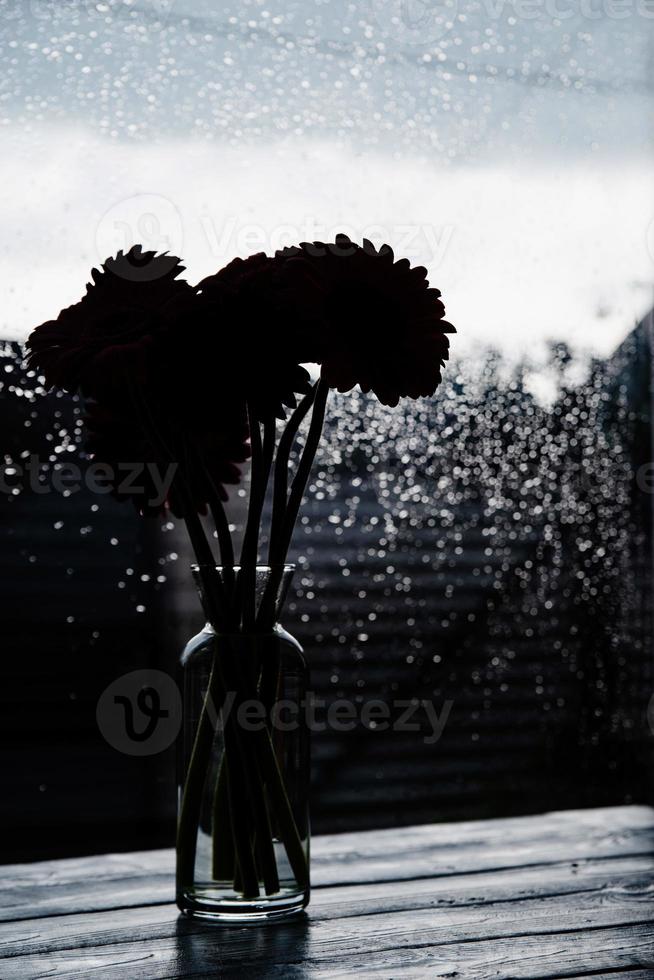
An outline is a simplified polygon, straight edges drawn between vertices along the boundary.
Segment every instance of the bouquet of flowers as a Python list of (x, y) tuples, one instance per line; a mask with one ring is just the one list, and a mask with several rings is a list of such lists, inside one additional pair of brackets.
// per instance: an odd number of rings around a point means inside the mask
[[(241, 904), (280, 894), (280, 860), (289, 868), (288, 878), (308, 896), (308, 852), (270, 724), (245, 734), (236, 723), (224, 723), (221, 760), (215, 764), (215, 710), (232, 691), (240, 702), (279, 689), (279, 661), (262, 653), (261, 639), (274, 634), (289, 545), (321, 435), (330, 388), (345, 393), (357, 385), (391, 407), (402, 397), (431, 396), (439, 385), (453, 327), (446, 321), (439, 290), (429, 287), (426, 270), (395, 257), (390, 246), (359, 245), (341, 234), (331, 243), (314, 242), (234, 261), (193, 287), (181, 277), (184, 268), (178, 258), (133, 247), (93, 270), (83, 299), (33, 331), (28, 341), (28, 359), (49, 385), (82, 395), (90, 454), (115, 474), (119, 463), (147, 464), (139, 487), (128, 491), (116, 481), (115, 494), (130, 499), (144, 516), (173, 514), (183, 519), (197, 560), (195, 570), (212, 636), (223, 638), (223, 655), (212, 654), (193, 721), (181, 788), (178, 830), (178, 896), (197, 889), (197, 857), (209, 778), (212, 783), (209, 823), (213, 854), (203, 878), (228, 884)], [(228, 487), (238, 483), (246, 460), (251, 460), (247, 517), (238, 564), (224, 505)], [(157, 501), (147, 478), (156, 466), (174, 473), (164, 502)], [(267, 492), (272, 496), (266, 575), (261, 578), (260, 538)], [(295, 458), (294, 449), (303, 425), (307, 433)], [(246, 641), (252, 657), (236, 655)], [(311, 375), (305, 365), (319, 366)]]

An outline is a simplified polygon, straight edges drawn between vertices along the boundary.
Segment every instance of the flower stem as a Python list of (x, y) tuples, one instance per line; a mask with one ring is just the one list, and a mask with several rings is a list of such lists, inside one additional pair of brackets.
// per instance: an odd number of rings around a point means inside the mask
[(205, 611), (211, 624), (218, 633), (226, 623), (227, 607), (222, 581), (217, 570), (214, 556), (197, 513), (183, 491), (184, 495), (184, 518), (192, 545), (198, 562), (199, 573), (203, 586), (203, 594), (206, 607)]
[[(245, 898), (259, 897), (259, 878), (256, 867), (253, 844), (257, 821), (257, 811), (249, 777), (249, 766), (244, 753), (238, 729), (231, 716), (225, 723), (224, 733), (232, 830), (236, 853), (235, 857), (240, 871), (242, 893)], [(216, 660), (220, 659), (220, 654), (216, 654)]]
[(177, 831), (177, 877), (178, 893), (193, 881), (198, 829), (203, 788), (206, 776), (207, 762), (210, 753), (214, 731), (211, 715), (216, 711), (217, 695), (219, 691), (218, 671), (214, 662), (211, 672), (208, 686), (197, 727), (183, 789)]
[[(252, 832), (251, 840), (256, 840), (255, 850), (258, 857), (261, 872), (267, 895), (279, 891), (279, 883), (263, 781), (259, 768), (256, 749), (251, 734), (238, 726), (238, 714), (240, 706), (247, 698), (252, 671), (248, 669), (250, 662), (255, 665), (258, 661), (255, 637), (243, 638), (246, 643), (249, 639), (250, 649), (229, 649), (223, 654), (217, 653), (226, 689), (234, 691), (237, 695), (230, 715), (234, 736), (229, 751), (228, 772), (233, 766), (236, 751), (238, 772), (245, 791), (247, 809)], [(222, 638), (225, 643), (229, 644), (228, 638)]]
[(210, 508), (215, 525), (219, 544), (222, 568), (226, 570), (233, 570), (234, 564), (234, 552), (230, 529), (224, 506), (221, 500), (216, 497), (210, 502)]
[(287, 502), (288, 469), (290, 453), (295, 437), (302, 422), (312, 405), (316, 394), (316, 384), (304, 397), (295, 410), (286, 425), (280, 440), (275, 461), (274, 475), (272, 517), (269, 547), (269, 565), (273, 565), (278, 563), (276, 556), (281, 538)]
[(236, 575), (234, 569), (234, 553), (231, 534), (224, 507), (221, 501), (216, 494), (210, 502), (210, 507), (216, 529), (219, 545), (222, 570), (225, 585), (226, 597), (226, 616), (229, 630), (233, 627), (236, 614)]
[[(232, 688), (232, 678), (224, 657), (217, 651), (214, 655), (207, 691), (204, 698), (185, 779), (178, 825), (177, 846), (178, 889), (182, 890), (193, 881), (198, 830), (202, 805), (202, 799), (217, 719), (216, 705), (224, 701), (226, 691)], [(228, 793), (227, 798), (235, 852), (234, 856), (240, 870), (240, 886), (244, 897), (257, 897), (259, 893), (258, 877), (252, 845), (256, 828), (260, 820), (249, 773), (257, 768), (249, 758), (234, 717), (231, 713), (225, 720), (223, 729)], [(217, 827), (214, 821), (214, 834)]]
[[(286, 790), (282, 773), (274, 750), (269, 729), (265, 725), (261, 728), (255, 728), (249, 733), (248, 744), (251, 748), (253, 771), (259, 773), (261, 783), (265, 784), (270, 802), (278, 823), (291, 868), (298, 884), (303, 887), (308, 886), (308, 867), (303, 847)], [(232, 660), (234, 671), (228, 679), (244, 702), (257, 699), (257, 682), (240, 658), (236, 657)]]
[(224, 752), (216, 781), (212, 809), (212, 876), (215, 881), (222, 882), (233, 881), (236, 873), (235, 856), (234, 852), (235, 844), (232, 826), (234, 818), (229, 798), (228, 771), (228, 761)]
[(283, 524), (270, 575), (260, 608), (257, 623), (259, 628), (265, 630), (272, 627), (275, 611), (275, 605), (284, 565), (303, 495), (321, 436), (329, 387), (321, 378), (317, 383), (311, 421), (307, 438), (292, 485), (285, 511)]
[(247, 522), (241, 554), (241, 568), (239, 592), (242, 609), (243, 632), (250, 632), (254, 626), (256, 607), (256, 567), (258, 555), (258, 541), (263, 507), (271, 469), (275, 443), (275, 419), (271, 418), (264, 420), (264, 435), (262, 444), (259, 423), (254, 416), (251, 405), (248, 405), (252, 450), (251, 488)]
[(329, 386), (321, 379), (317, 384), (311, 422), (307, 439), (296, 474), (293, 480), (284, 522), (284, 526), (281, 546), (281, 556), (282, 564), (286, 557), (302, 500), (304, 492), (319, 443), (323, 427)]
[(288, 798), (284, 782), (272, 744), (269, 731), (265, 728), (256, 733), (261, 748), (257, 754), (258, 768), (265, 782), (280, 828), (282, 837), (292, 871), (299, 886), (305, 889), (309, 883), (309, 875), (306, 857)]

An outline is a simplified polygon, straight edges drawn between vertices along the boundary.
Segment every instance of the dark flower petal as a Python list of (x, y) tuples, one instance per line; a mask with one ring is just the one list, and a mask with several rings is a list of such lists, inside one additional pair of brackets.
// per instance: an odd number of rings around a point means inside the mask
[[(302, 322), (293, 310), (295, 299), (290, 296), (278, 263), (261, 252), (244, 259), (235, 259), (218, 272), (198, 283), (195, 319), (187, 332), (188, 348), (196, 362), (202, 360), (215, 378), (217, 366), (228, 365), (219, 380), (223, 390), (248, 401), (257, 418), (286, 417), (286, 408), (297, 405), (296, 395), (306, 393), (310, 386), (310, 376), (300, 363), (315, 360), (316, 344), (311, 330), (296, 326)], [(293, 278), (299, 292), (313, 295), (319, 283), (303, 284), (304, 274), (300, 268)], [(285, 249), (286, 262), (302, 261), (301, 252), (296, 249)], [(196, 380), (204, 372), (200, 363), (193, 373)], [(202, 350), (202, 358), (197, 358), (196, 350)]]
[[(140, 246), (135, 246), (126, 253), (119, 252), (116, 257), (107, 259), (100, 270), (93, 269), (86, 293), (79, 302), (63, 310), (55, 321), (49, 321), (36, 328), (27, 340), (29, 366), (42, 372), (48, 384), (73, 391), (80, 387), (92, 394), (100, 377), (105, 385), (114, 366), (122, 374), (131, 359), (122, 357), (121, 348), (131, 348), (164, 328), (166, 306), (181, 295), (189, 295), (192, 287), (177, 278), (184, 268), (175, 256), (143, 252)], [(101, 371), (95, 362), (102, 358)]]
[[(87, 417), (88, 444), (96, 459), (114, 466), (117, 495), (124, 472), (117, 464), (129, 462), (157, 465), (162, 471), (173, 462), (184, 466), (191, 500), (201, 513), (213, 495), (225, 499), (224, 485), (239, 481), (238, 463), (248, 458), (248, 428), (243, 398), (229, 401), (226, 392), (215, 392), (215, 381), (226, 361), (217, 359), (205, 373), (202, 397), (195, 397), (199, 379), (193, 363), (203, 357), (187, 338), (189, 325), (196, 320), (196, 290), (178, 277), (184, 268), (177, 257), (145, 251), (137, 245), (126, 253), (120, 252), (93, 271), (84, 298), (32, 332), (28, 342), (29, 365), (43, 373), (48, 384), (71, 391), (78, 389), (91, 401)], [(126, 494), (143, 513), (164, 509), (150, 503), (157, 495), (145, 469), (142, 492), (131, 491)], [(173, 482), (168, 505), (179, 513), (181, 509), (179, 487)]]
[(445, 311), (438, 289), (428, 288), (427, 271), (422, 265), (412, 269), (407, 259), (395, 261), (392, 247), (383, 244), (378, 250), (367, 238), (360, 247), (346, 235), (338, 234), (333, 244), (317, 242), (279, 251), (274, 260), (280, 268), (279, 279), (284, 283), (288, 306), (300, 332), (304, 329), (309, 339), (310, 359), (321, 363), (321, 375), (330, 387), (346, 392), (358, 384), (362, 391), (373, 391), (383, 404), (396, 405), (400, 397), (414, 397), (433, 392), (441, 381), (441, 367), (448, 348), (447, 333), (455, 332), (451, 324), (443, 319)]

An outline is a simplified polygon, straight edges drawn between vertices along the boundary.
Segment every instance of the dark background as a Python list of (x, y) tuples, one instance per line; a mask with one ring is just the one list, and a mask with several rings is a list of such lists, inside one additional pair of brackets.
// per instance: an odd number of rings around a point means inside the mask
[[(650, 323), (645, 320), (610, 359), (579, 364), (564, 345), (552, 345), (549, 364), (539, 369), (552, 389), (547, 399), (533, 397), (530, 365), (505, 362), (494, 352), (480, 352), (475, 365), (453, 364), (435, 400), (387, 410), (358, 395), (336, 397), (294, 547), (298, 568), (283, 623), (304, 645), (316, 695), (325, 699), (430, 698), (439, 712), (446, 698), (454, 703), (439, 742), (425, 745), (421, 733), (327, 732), (313, 735), (312, 813), (315, 832), (527, 813), (549, 809), (652, 801), (652, 737), (646, 714), (652, 689), (652, 497), (638, 471), (651, 460)], [(174, 751), (140, 759), (118, 754), (101, 736), (94, 718), (98, 697), (113, 679), (137, 667), (156, 666), (173, 673), (180, 648), (203, 621), (188, 575), (189, 555), (178, 527), (139, 520), (129, 507), (89, 493), (37, 493), (0, 494), (2, 662), (2, 827), (0, 860), (9, 861), (168, 845), (174, 840)], [(44, 392), (22, 366), (20, 347), (8, 343), (0, 353), (2, 451), (6, 461), (34, 453), (48, 466), (80, 458), (79, 402)], [(238, 522), (241, 508), (237, 497), (232, 516)]]

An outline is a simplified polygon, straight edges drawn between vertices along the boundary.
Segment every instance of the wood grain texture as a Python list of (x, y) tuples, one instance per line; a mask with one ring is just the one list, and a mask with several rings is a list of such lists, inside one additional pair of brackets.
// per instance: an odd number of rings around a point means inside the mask
[(288, 923), (259, 929), (214, 927), (178, 917), (172, 898), (172, 851), (158, 851), (4, 867), (0, 913), (0, 977), (4, 980), (42, 977), (147, 980), (195, 977), (452, 977), (528, 980), (562, 977), (654, 979), (654, 810), (642, 806), (553, 813), (540, 816), (326, 836), (315, 839), (313, 866), (316, 883), (308, 916)]

